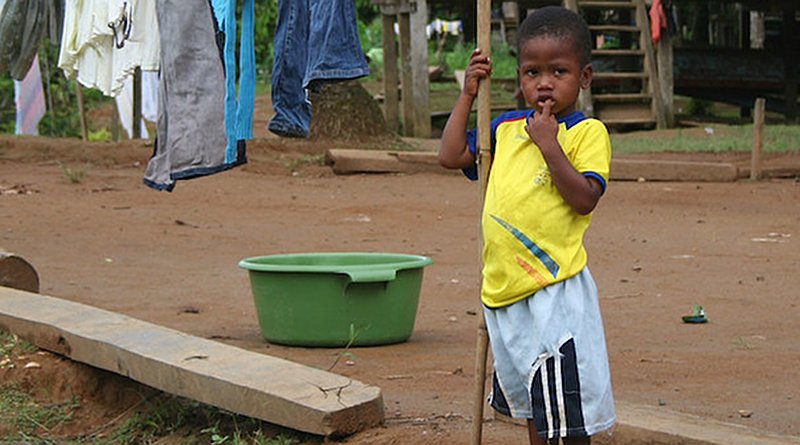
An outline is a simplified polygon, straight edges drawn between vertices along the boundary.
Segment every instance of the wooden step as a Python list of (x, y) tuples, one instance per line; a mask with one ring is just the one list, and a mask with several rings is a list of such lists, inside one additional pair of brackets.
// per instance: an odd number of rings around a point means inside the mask
[(633, 32), (641, 32), (640, 28), (636, 26), (622, 25), (590, 25), (589, 28), (591, 31), (606, 32), (612, 31)]
[(628, 8), (632, 9), (636, 8), (635, 2), (629, 1), (599, 1), (583, 0), (578, 2), (579, 8), (603, 8), (607, 9), (612, 8)]
[(619, 94), (596, 94), (591, 97), (597, 102), (628, 102), (639, 101), (643, 102), (652, 100), (652, 95), (647, 93), (623, 93)]
[(619, 79), (647, 79), (647, 74), (643, 72), (593, 72), (593, 78), (598, 80)]
[(644, 51), (637, 49), (596, 49), (591, 52), (592, 56), (636, 56), (640, 57), (644, 55)]
[(604, 118), (600, 117), (599, 119), (609, 127), (615, 128), (624, 127), (633, 127), (652, 128), (656, 126), (656, 121), (653, 117), (631, 118)]

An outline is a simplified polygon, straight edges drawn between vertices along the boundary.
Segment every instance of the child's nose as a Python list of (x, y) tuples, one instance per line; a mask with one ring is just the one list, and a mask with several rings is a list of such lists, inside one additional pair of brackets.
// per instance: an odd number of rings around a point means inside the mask
[(539, 82), (537, 86), (538, 89), (551, 89), (553, 85), (552, 78), (552, 76), (545, 74), (544, 74), (540, 76)]

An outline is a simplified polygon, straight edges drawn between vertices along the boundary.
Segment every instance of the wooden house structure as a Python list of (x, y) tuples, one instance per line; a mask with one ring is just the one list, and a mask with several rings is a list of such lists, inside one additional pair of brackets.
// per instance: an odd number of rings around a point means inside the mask
[[(581, 105), (584, 111), (601, 119), (613, 128), (661, 128), (674, 126), (673, 98), (675, 94), (739, 105), (744, 116), (751, 109), (757, 97), (766, 97), (767, 110), (784, 114), (788, 123), (797, 121), (800, 43), (797, 20), (799, 2), (795, 0), (712, 0), (700, 2), (689, 0), (672, 0), (675, 7), (696, 8), (698, 13), (690, 17), (680, 17), (676, 36), (664, 31), (655, 45), (651, 38), (649, 10), (653, 0), (497, 0), (495, 10), (501, 11), (501, 18), (494, 20), (502, 32), (513, 32), (529, 10), (548, 5), (561, 5), (580, 12), (587, 20), (596, 43), (593, 53), (594, 78), (591, 91), (581, 96)], [(387, 121), (397, 129), (397, 92), (398, 76), (402, 76), (400, 92), (409, 90), (401, 86), (410, 85), (412, 90), (403, 102), (404, 134), (422, 137), (430, 136), (425, 23), (427, 19), (427, 5), (446, 5), (460, 12), (466, 40), (474, 40), (475, 4), (474, 0), (371, 0), (379, 5), (384, 18), (385, 104)], [(752, 45), (751, 27), (763, 26), (766, 15), (772, 18), (766, 44)], [(395, 60), (393, 23), (399, 22), (401, 69), (386, 61)], [(732, 10), (738, 15), (738, 27), (720, 19), (721, 12)], [(693, 41), (682, 40), (682, 34), (698, 34)]]

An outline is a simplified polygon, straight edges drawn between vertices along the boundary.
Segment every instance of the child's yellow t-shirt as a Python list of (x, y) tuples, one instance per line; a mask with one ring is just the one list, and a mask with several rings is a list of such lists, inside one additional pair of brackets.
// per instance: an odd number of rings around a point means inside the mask
[[(591, 214), (581, 215), (574, 211), (560, 194), (552, 181), (548, 167), (538, 147), (531, 141), (524, 128), (531, 111), (521, 110), (502, 114), (491, 122), (492, 160), (482, 216), (483, 252), (483, 276), (481, 299), (486, 306), (494, 308), (509, 305), (531, 295), (541, 288), (566, 279), (580, 272), (587, 264), (587, 255), (583, 243), (583, 236), (591, 220)], [(581, 112), (575, 112), (560, 120), (557, 139), (569, 161), (580, 174), (597, 179), (605, 190), (610, 168), (611, 148), (607, 130), (603, 123), (595, 119), (586, 118)], [(471, 151), (475, 152), (475, 134), (471, 131), (468, 138)], [(464, 171), (472, 180), (477, 178), (476, 169), (471, 168)]]

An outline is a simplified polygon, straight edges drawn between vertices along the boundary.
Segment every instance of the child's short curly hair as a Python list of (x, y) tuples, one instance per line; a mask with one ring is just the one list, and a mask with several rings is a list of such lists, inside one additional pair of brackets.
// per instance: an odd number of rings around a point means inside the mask
[(518, 44), (520, 48), (529, 39), (544, 36), (567, 39), (571, 39), (582, 66), (588, 64), (591, 58), (592, 43), (590, 31), (584, 19), (578, 14), (565, 8), (557, 6), (548, 6), (536, 10), (525, 18), (519, 27)]

